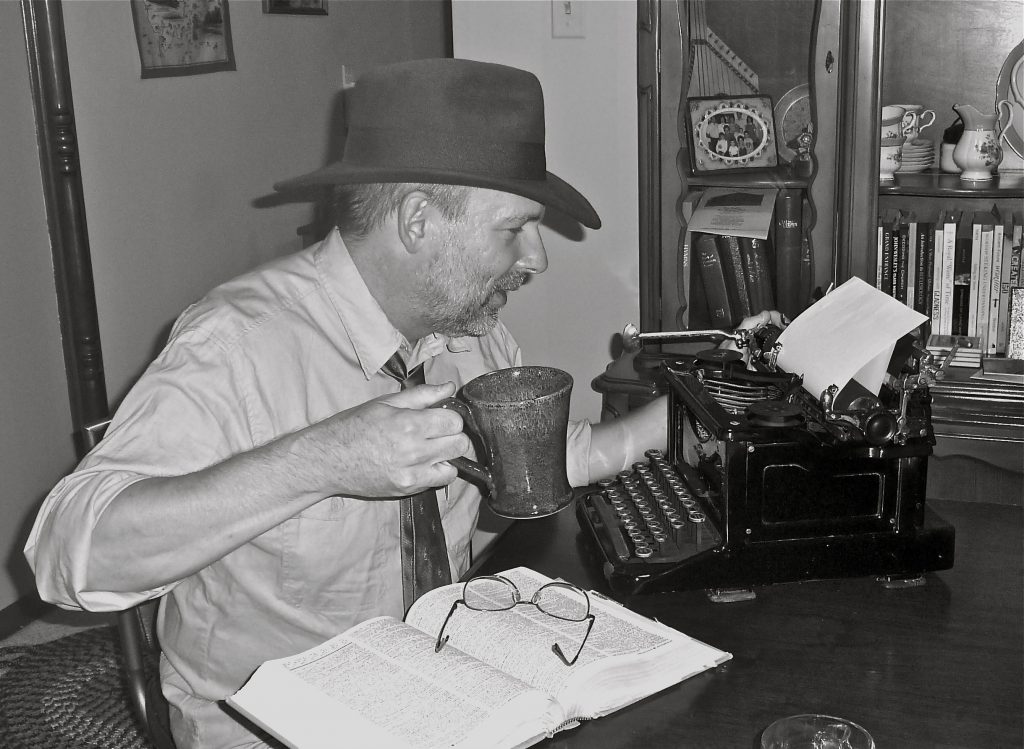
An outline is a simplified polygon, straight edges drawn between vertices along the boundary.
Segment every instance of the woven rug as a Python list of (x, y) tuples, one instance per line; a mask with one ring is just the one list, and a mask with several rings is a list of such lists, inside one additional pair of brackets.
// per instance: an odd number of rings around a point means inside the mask
[(119, 642), (116, 627), (100, 626), (41, 644), (0, 648), (0, 748), (10, 749), (153, 749), (135, 722), (124, 683)]

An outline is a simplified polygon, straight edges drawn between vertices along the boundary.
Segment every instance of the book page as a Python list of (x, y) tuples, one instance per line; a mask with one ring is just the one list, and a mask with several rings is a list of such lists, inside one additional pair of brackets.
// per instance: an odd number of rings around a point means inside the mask
[[(450, 647), (435, 654), (433, 638), (390, 617), (380, 617), (361, 624), (315, 648), (298, 655), (268, 663), (228, 702), (252, 717), (294, 747), (321, 746), (318, 737), (324, 737), (324, 746), (337, 746), (337, 732), (342, 729), (349, 737), (358, 727), (364, 738), (349, 745), (414, 747), (475, 746), (482, 734), (488, 736), (488, 746), (518, 746), (540, 736), (559, 722), (560, 715), (548, 696), (531, 690), (529, 686)], [(303, 706), (281, 710), (258, 702), (258, 691), (271, 689), (276, 701), (297, 688), (307, 705), (318, 704), (317, 715), (299, 714)], [(261, 670), (278, 676), (271, 688), (258, 678)], [(287, 733), (266, 714), (269, 709), (288, 725)]]
[[(590, 591), (591, 610), (596, 620), (576, 663), (568, 667), (551, 650), (556, 642), (571, 659), (585, 639), (587, 622), (569, 622), (547, 615), (532, 605), (518, 605), (506, 611), (473, 611), (460, 604), (451, 618), (445, 631), (450, 637), (447, 647), (455, 647), (555, 696), (572, 715), (593, 718), (641, 698), (728, 659), (730, 655), (640, 615)], [(461, 599), (462, 588), (449, 586), (426, 595), (410, 608), (406, 621), (435, 637), (454, 601)], [(536, 590), (552, 579), (523, 567), (501, 573), (517, 586), (523, 599), (529, 601)]]

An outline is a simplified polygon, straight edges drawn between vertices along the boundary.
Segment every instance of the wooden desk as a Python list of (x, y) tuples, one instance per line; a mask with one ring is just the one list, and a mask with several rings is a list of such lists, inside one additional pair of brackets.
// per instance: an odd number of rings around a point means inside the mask
[[(929, 506), (956, 528), (956, 562), (951, 570), (927, 574), (924, 587), (889, 591), (871, 578), (786, 584), (758, 588), (755, 601), (726, 604), (712, 604), (701, 590), (634, 598), (624, 602), (631, 608), (733, 654), (733, 660), (637, 704), (544, 742), (543, 749), (664, 749), (679, 747), (748, 749), (758, 747), (761, 731), (776, 718), (805, 711), (835, 714), (858, 722), (871, 732), (879, 749), (1020, 747), (1024, 741), (1024, 633), (1022, 579), (1024, 539), (1021, 507), (935, 500)], [(521, 565), (600, 591), (608, 591), (570, 510), (549, 518), (514, 523), (470, 573), (486, 574)]]

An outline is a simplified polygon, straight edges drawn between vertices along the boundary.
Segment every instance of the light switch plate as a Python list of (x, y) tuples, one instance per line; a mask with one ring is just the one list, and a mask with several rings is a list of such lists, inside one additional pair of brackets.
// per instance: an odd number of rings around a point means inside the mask
[(585, 0), (551, 0), (552, 20), (552, 37), (557, 38), (585, 38)]

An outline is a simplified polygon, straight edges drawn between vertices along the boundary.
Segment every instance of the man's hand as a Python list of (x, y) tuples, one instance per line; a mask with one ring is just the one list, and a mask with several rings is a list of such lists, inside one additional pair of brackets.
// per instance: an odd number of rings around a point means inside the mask
[(368, 497), (392, 497), (409, 495), (430, 487), (447, 485), (457, 477), (457, 470), (445, 461), (471, 452), (471, 441), (463, 432), (462, 417), (453, 410), (430, 407), (455, 393), (454, 383), (440, 385), (420, 385), (401, 392), (380, 397), (332, 416), (299, 433), (296, 448), (305, 451), (304, 470), (308, 471), (307, 480), (314, 483), (309, 488), (326, 496), (341, 494)]

